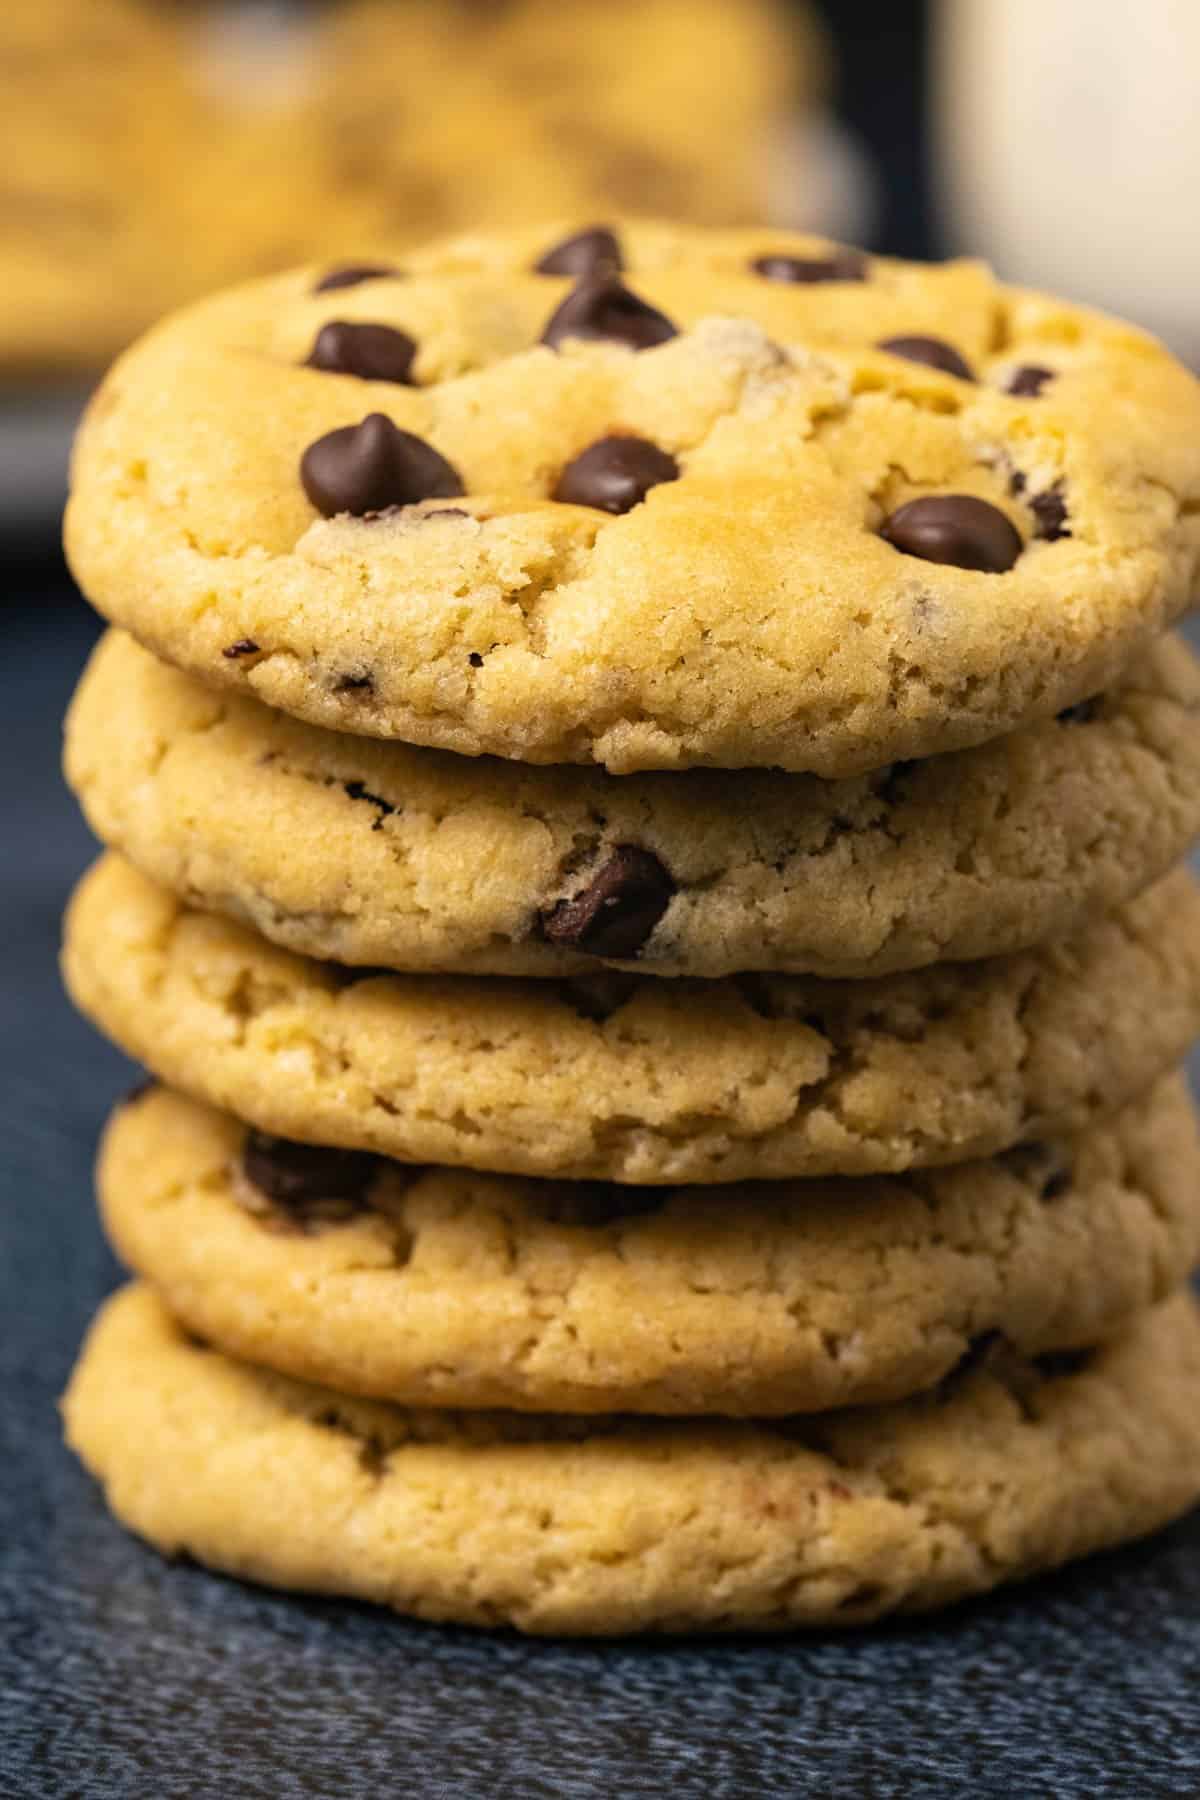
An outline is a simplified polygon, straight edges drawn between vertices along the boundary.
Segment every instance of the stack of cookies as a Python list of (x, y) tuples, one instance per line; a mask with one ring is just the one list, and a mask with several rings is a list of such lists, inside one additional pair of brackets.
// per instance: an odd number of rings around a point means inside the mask
[(64, 964), (78, 1004), (160, 1082), (117, 1109), (100, 1155), (100, 1204), (115, 1247), (140, 1279), (103, 1310), (66, 1397), (67, 1434), (122, 1520), (162, 1548), (271, 1584), (371, 1598), (424, 1617), (582, 1633), (852, 1623), (944, 1602), (1156, 1528), (1200, 1498), (1200, 1320), (1185, 1287), (1200, 1246), (1200, 1145), (1179, 1063), (1200, 1024), (1200, 895), (1179, 862), (1200, 830), (1200, 667), (1167, 626), (1190, 605), (1200, 571), (1200, 388), (1136, 330), (997, 283), (981, 265), (904, 266), (802, 238), (633, 226), (481, 239), (257, 282), (168, 321), (115, 366), (78, 443), (68, 541), (80, 584), (116, 627), (97, 649), (68, 721), (68, 774), (108, 852), (73, 899)]

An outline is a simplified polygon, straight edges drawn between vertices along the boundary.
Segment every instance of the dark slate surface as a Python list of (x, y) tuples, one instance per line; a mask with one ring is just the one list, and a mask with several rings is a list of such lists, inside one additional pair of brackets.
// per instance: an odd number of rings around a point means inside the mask
[(56, 777), (57, 720), (92, 630), (81, 611), (34, 583), (33, 601), (0, 616), (3, 1009), (0, 1013), (0, 1184), (0, 1796), (31, 1800), (374, 1796), (398, 1790), (425, 1800), (607, 1797), (860, 1796), (1182, 1796), (1200, 1792), (1200, 1514), (1153, 1541), (931, 1623), (858, 1637), (679, 1646), (545, 1644), (406, 1624), (351, 1606), (284, 1599), (158, 1560), (109, 1521), (91, 1484), (60, 1447), (54, 1405), (87, 1318), (118, 1276), (92, 1218), (88, 1167), (99, 1122), (130, 1070), (67, 1011), (52, 968), (62, 899), (89, 846)]

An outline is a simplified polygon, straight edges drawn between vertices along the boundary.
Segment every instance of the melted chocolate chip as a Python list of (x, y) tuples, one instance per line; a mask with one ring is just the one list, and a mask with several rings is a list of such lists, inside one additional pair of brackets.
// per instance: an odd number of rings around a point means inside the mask
[(222, 655), (225, 659), (234, 660), (259, 653), (260, 646), (254, 639), (244, 638), (222, 649)]
[(313, 294), (349, 288), (374, 280), (392, 278), (399, 275), (400, 271), (394, 266), (377, 264), (340, 265), (328, 271), (313, 288)]
[(374, 412), (357, 425), (340, 428), (316, 440), (303, 454), (300, 467), (301, 479), (309, 500), (327, 518), (346, 512), (357, 517), (430, 499), (460, 496), (464, 490), (458, 473), (433, 447), (419, 437), (397, 428), (385, 415)]
[(369, 1153), (302, 1144), (251, 1130), (247, 1134), (242, 1156), (242, 1171), (254, 1188), (273, 1204), (297, 1218), (348, 1216), (366, 1204), (366, 1193), (378, 1169), (378, 1159)]
[(881, 341), (877, 347), (900, 358), (934, 368), (967, 381), (975, 380), (973, 370), (957, 349), (943, 340), (933, 337), (917, 335), (901, 335)]
[(305, 365), (324, 372), (346, 374), (365, 380), (412, 385), (412, 365), (417, 349), (415, 341), (407, 334), (382, 324), (333, 321), (321, 328)]
[(1039, 539), (1052, 542), (1071, 535), (1067, 522), (1068, 513), (1061, 483), (1057, 483), (1049, 489), (1033, 497), (1028, 503), (1037, 523), (1036, 535)]
[(1057, 722), (1067, 725), (1091, 724), (1100, 714), (1101, 696), (1094, 696), (1062, 710), (1056, 716)]
[(783, 254), (766, 254), (753, 260), (751, 266), (754, 272), (767, 280), (790, 284), (810, 284), (840, 281), (847, 282), (862, 282), (868, 278), (869, 262), (865, 255), (853, 249), (840, 248), (823, 257), (805, 257)]
[(638, 351), (653, 347), (677, 336), (677, 329), (666, 316), (629, 291), (614, 274), (583, 277), (556, 309), (544, 329), (541, 342), (553, 348), (570, 339), (614, 341)]
[(545, 253), (535, 266), (535, 272), (547, 275), (569, 276), (575, 278), (622, 271), (624, 264), (618, 239), (610, 228), (597, 226), (577, 233), (560, 242)]
[(650, 852), (637, 846), (621, 845), (614, 849), (585, 888), (573, 898), (559, 902), (540, 916), (544, 938), (556, 946), (598, 956), (633, 959), (639, 954), (662, 917), (676, 891), (675, 882), (663, 864)]
[(1006, 390), (1008, 394), (1018, 397), (1037, 397), (1048, 383), (1054, 379), (1055, 371), (1044, 366), (1036, 365), (1025, 365), (1014, 371), (1007, 384)]
[(556, 501), (599, 509), (614, 514), (625, 514), (642, 502), (652, 487), (678, 479), (680, 471), (675, 459), (650, 441), (634, 436), (613, 435), (598, 440), (569, 463), (562, 472), (553, 494)]
[(1024, 548), (1018, 532), (1005, 514), (992, 504), (970, 495), (940, 495), (915, 499), (897, 509), (884, 523), (879, 534), (899, 552), (929, 561), (987, 573), (1002, 573), (1012, 568)]
[(371, 828), (376, 831), (381, 829), (384, 818), (395, 813), (396, 808), (384, 798), (368, 790), (362, 781), (358, 779), (342, 782), (343, 790), (350, 800), (365, 802), (378, 810), (378, 815)]

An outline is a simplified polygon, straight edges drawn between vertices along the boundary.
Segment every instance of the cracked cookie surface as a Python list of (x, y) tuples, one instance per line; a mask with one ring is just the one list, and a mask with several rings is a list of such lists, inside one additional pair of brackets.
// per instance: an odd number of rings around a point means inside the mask
[[(1200, 831), (1200, 664), (1179, 638), (1157, 642), (1101, 700), (978, 748), (840, 783), (764, 771), (613, 778), (598, 769), (540, 769), (324, 732), (244, 697), (210, 689), (112, 632), (97, 649), (68, 716), (66, 771), (95, 832), (145, 871), (198, 906), (232, 914), (290, 950), (352, 965), (481, 974), (568, 975), (613, 962), (653, 974), (715, 977), (750, 969), (851, 977), (1011, 952), (1079, 928), (1088, 916), (1128, 900), (1177, 860)], [(675, 891), (632, 959), (547, 934), (543, 921), (594, 881), (621, 846), (636, 846), (657, 858)]]
[(1200, 1320), (1190, 1297), (1175, 1297), (1074, 1371), (1009, 1362), (970, 1371), (954, 1392), (896, 1406), (779, 1423), (549, 1418), (418, 1412), (345, 1398), (240, 1365), (189, 1340), (148, 1291), (131, 1288), (110, 1301), (93, 1327), (64, 1402), (67, 1440), (102, 1484), (115, 1516), (160, 1548), (272, 1586), (359, 1597), (429, 1619), (588, 1635), (858, 1624), (897, 1611), (927, 1610), (1151, 1531), (1186, 1510), (1200, 1494)]
[(536, 1181), (346, 1159), (250, 1134), (233, 1118), (156, 1088), (116, 1109), (106, 1135), (97, 1175), (103, 1218), (115, 1249), (194, 1332), (238, 1357), (348, 1392), (425, 1405), (573, 1412), (768, 1415), (894, 1400), (938, 1384), (1000, 1336), (1026, 1356), (1098, 1343), (1187, 1279), (1200, 1247), (1200, 1145), (1184, 1084), (1172, 1080), (1079, 1139), (1031, 1147), (988, 1162), (901, 1178), (650, 1190)]
[(271, 1133), (426, 1162), (558, 1177), (656, 1184), (864, 1173), (962, 1161), (1077, 1129), (1139, 1093), (1180, 1060), (1200, 1030), (1200, 890), (1183, 871), (1072, 939), (1015, 957), (848, 984), (785, 976), (672, 983), (608, 973), (558, 982), (348, 973), (277, 949), (236, 923), (190, 909), (112, 854), (85, 877), (68, 915), (63, 967), (73, 999), (98, 1026), (160, 1078)]
[[(328, 272), (311, 268), (220, 295), (164, 323), (118, 363), (93, 401), (76, 449), (67, 541), (78, 580), (100, 609), (169, 660), (327, 727), (533, 762), (599, 762), (618, 773), (693, 765), (774, 766), (833, 778), (985, 741), (1099, 692), (1194, 596), (1200, 550), (1200, 385), (1148, 337), (1095, 314), (999, 286), (979, 264), (920, 266), (870, 259), (847, 270), (826, 244), (773, 232), (715, 233), (632, 224), (616, 232), (626, 289), (603, 258), (578, 280), (537, 271), (555, 245), (544, 233), (458, 241), (404, 256), (394, 271), (329, 291)], [(554, 498), (568, 468), (617, 434), (678, 466), (626, 511)], [(315, 339), (329, 323), (384, 326), (412, 345), (411, 386), (311, 365)], [(929, 339), (950, 344), (974, 379), (929, 365)], [(1011, 390), (1035, 363), (1052, 372), (1037, 394)], [(839, 279), (778, 278), (817, 263)]]

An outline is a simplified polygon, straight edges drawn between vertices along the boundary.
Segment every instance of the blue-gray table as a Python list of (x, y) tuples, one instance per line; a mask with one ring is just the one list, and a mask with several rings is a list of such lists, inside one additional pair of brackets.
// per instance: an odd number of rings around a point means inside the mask
[(54, 576), (23, 569), (21, 602), (0, 615), (0, 943), (4, 960), (0, 1053), (0, 1793), (7, 1800), (171, 1800), (181, 1797), (484, 1797), (494, 1800), (875, 1796), (897, 1797), (1188, 1796), (1200, 1793), (1200, 1514), (1154, 1540), (929, 1623), (860, 1637), (670, 1645), (559, 1645), (407, 1624), (351, 1605), (288, 1599), (160, 1560), (110, 1521), (92, 1484), (60, 1446), (55, 1406), (85, 1322), (118, 1275), (93, 1219), (88, 1168), (101, 1118), (132, 1072), (66, 1008), (53, 969), (62, 899), (90, 846), (57, 779), (58, 717), (94, 629)]

